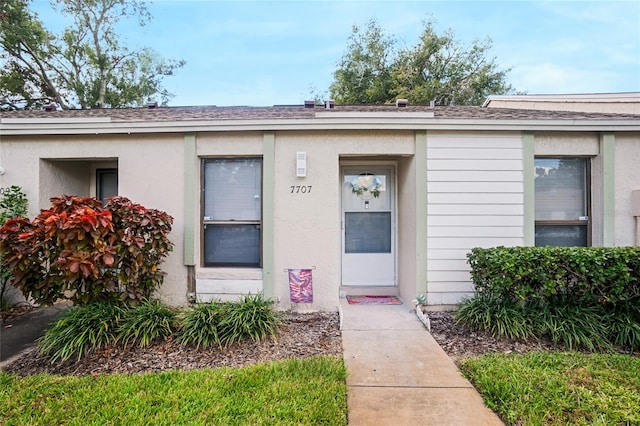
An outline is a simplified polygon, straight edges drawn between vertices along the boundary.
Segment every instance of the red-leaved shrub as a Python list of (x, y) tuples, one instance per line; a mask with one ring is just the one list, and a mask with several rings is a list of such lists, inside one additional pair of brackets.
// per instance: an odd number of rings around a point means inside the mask
[(63, 196), (51, 198), (52, 205), (50, 209), (44, 210), (32, 221), (23, 218), (11, 219), (0, 229), (0, 252), (3, 264), (12, 272), (14, 285), (26, 296), (41, 304), (51, 304), (60, 299), (69, 299), (76, 304), (83, 305), (98, 301), (119, 301), (135, 304), (150, 297), (154, 290), (162, 284), (164, 274), (158, 266), (173, 248), (168, 238), (173, 220), (166, 212), (146, 208), (123, 197), (110, 198), (104, 208), (99, 200), (89, 197)]

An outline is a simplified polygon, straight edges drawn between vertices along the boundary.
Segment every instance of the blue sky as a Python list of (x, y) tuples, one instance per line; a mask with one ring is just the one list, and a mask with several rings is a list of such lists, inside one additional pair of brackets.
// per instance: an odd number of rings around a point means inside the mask
[[(640, 1), (367, 1), (363, 0), (341, 1), (304, 0), (284, 1), (157, 0), (147, 5), (154, 19), (142, 29), (130, 23), (123, 26), (122, 35), (129, 45), (151, 47), (167, 58), (186, 60), (186, 66), (165, 81), (165, 87), (175, 95), (169, 105), (255, 105), (300, 104), (314, 95), (327, 93), (337, 63), (345, 51), (353, 24), (364, 26), (369, 19), (375, 19), (387, 33), (394, 35), (409, 47), (415, 44), (426, 19), (434, 18), (438, 32), (451, 28), (459, 41), (467, 45), (475, 39), (492, 38), (493, 47), (490, 53), (502, 69), (511, 68), (507, 78), (517, 91), (533, 94), (640, 92)], [(59, 18), (48, 10), (47, 0), (35, 0), (35, 6), (46, 27), (60, 25)]]

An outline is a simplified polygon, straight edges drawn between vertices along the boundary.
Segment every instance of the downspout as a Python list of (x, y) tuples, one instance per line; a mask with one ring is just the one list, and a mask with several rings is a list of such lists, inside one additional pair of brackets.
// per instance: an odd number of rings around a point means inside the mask
[(631, 212), (635, 219), (635, 232), (634, 245), (639, 247), (640, 243), (640, 190), (633, 190), (631, 196)]
[(187, 287), (186, 298), (189, 303), (196, 303), (195, 258), (195, 230), (196, 206), (197, 202), (195, 193), (196, 183), (196, 167), (197, 169), (196, 141), (195, 134), (188, 134), (184, 136), (184, 171), (183, 192), (184, 196), (183, 207), (184, 220), (183, 231), (183, 263), (187, 269)]

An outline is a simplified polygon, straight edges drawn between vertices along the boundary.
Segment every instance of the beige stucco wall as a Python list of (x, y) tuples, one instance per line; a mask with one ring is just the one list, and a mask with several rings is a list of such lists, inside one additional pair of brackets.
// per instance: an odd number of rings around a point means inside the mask
[(117, 136), (97, 135), (92, 136), (20, 137), (3, 137), (0, 147), (6, 171), (0, 184), (3, 188), (15, 185), (22, 187), (29, 201), (29, 217), (34, 218), (41, 209), (49, 207), (49, 197), (64, 194), (86, 196), (95, 195), (90, 183), (95, 183), (95, 166), (117, 160), (119, 171), (119, 194), (146, 207), (165, 211), (174, 218), (173, 230), (169, 236), (174, 245), (174, 251), (161, 266), (168, 275), (157, 295), (172, 305), (180, 305), (186, 302), (185, 294), (186, 272), (182, 264), (183, 194), (183, 139), (181, 135), (115, 135)]
[[(277, 296), (283, 309), (291, 306), (289, 297), (287, 268), (313, 268), (314, 300), (313, 306), (294, 306), (299, 309), (312, 309), (335, 310), (337, 306), (341, 277), (341, 210), (340, 199), (341, 191), (340, 166), (343, 161), (394, 161), (397, 156), (413, 155), (414, 149), (414, 132), (277, 132), (275, 136), (275, 148), (276, 166), (274, 208), (274, 276)], [(296, 151), (305, 151), (307, 155), (307, 178), (297, 178), (295, 174)], [(295, 192), (296, 185), (311, 186), (311, 191), (304, 194)], [(293, 185), (295, 193), (290, 192)]]
[[(453, 303), (459, 295), (471, 293), (465, 256), (470, 247), (480, 244), (474, 238), (491, 238), (491, 244), (522, 244), (523, 207), (521, 188), (523, 184), (521, 134), (517, 132), (464, 132), (442, 131), (427, 132), (428, 206), (416, 206), (416, 136), (414, 131), (276, 131), (273, 203), (263, 206), (263, 211), (273, 215), (273, 241), (264, 250), (272, 250), (274, 294), (281, 309), (318, 310), (336, 310), (341, 283), (341, 165), (374, 162), (394, 165), (397, 173), (397, 276), (399, 293), (407, 302), (417, 295), (416, 271), (427, 267), (432, 303)], [(47, 206), (49, 197), (70, 191), (83, 195), (95, 195), (95, 168), (117, 166), (119, 171), (119, 193), (146, 207), (164, 210), (175, 218), (170, 238), (176, 247), (161, 268), (168, 274), (158, 295), (173, 306), (186, 304), (187, 270), (183, 265), (184, 193), (193, 190), (197, 205), (190, 220), (195, 226), (194, 242), (196, 290), (203, 300), (233, 298), (243, 293), (263, 291), (265, 284), (262, 268), (208, 268), (202, 266), (201, 159), (213, 157), (262, 157), (265, 153), (265, 133), (257, 131), (195, 134), (196, 156), (192, 161), (196, 177), (192, 182), (185, 182), (185, 134), (3, 137), (0, 144), (0, 163), (7, 171), (0, 179), (0, 187), (21, 186), (30, 200), (30, 218)], [(592, 212), (594, 245), (601, 245), (604, 214), (615, 215), (615, 245), (634, 244), (635, 221), (630, 213), (631, 191), (640, 189), (640, 133), (615, 134), (615, 207), (604, 206), (603, 170), (600, 136), (597, 132), (546, 132), (534, 134), (534, 155), (582, 155), (592, 157)], [(314, 304), (292, 305), (289, 298), (287, 268), (313, 268)], [(415, 235), (416, 215), (429, 211), (428, 240), (429, 265), (416, 265), (416, 247), (422, 244)], [(299, 150), (307, 153), (307, 177), (297, 178), (295, 172), (295, 157)], [(486, 165), (474, 171), (459, 169), (464, 162)], [(495, 160), (517, 163), (518, 167), (500, 170)], [(463, 247), (449, 247), (453, 238), (471, 240)], [(485, 205), (493, 203), (496, 210), (478, 210), (472, 203)], [(307, 192), (295, 191), (297, 186), (307, 187)], [(461, 209), (456, 215), (444, 208)]]
[(555, 111), (575, 111), (595, 113), (613, 113), (640, 114), (640, 99), (633, 102), (587, 102), (548, 101), (536, 100), (535, 97), (532, 101), (518, 100), (501, 100), (499, 99), (491, 100), (490, 107), (495, 108), (508, 108)]
[[(336, 310), (341, 280), (341, 212), (340, 197), (341, 191), (340, 166), (345, 162), (386, 162), (395, 165), (398, 158), (414, 155), (414, 132), (358, 132), (352, 131), (300, 132), (275, 132), (275, 167), (273, 205), (263, 205), (263, 214), (273, 213), (273, 245), (266, 244), (263, 250), (273, 250), (273, 276), (275, 297), (279, 308), (305, 310)], [(241, 293), (262, 291), (265, 285), (262, 271), (257, 268), (214, 268), (198, 265), (196, 269), (196, 291), (200, 300), (220, 299), (224, 300), (237, 298)], [(263, 156), (263, 133), (221, 134), (196, 134), (197, 154), (199, 158), (258, 156)], [(292, 304), (290, 300), (287, 269), (313, 268), (314, 303), (310, 304)], [(296, 154), (299, 150), (307, 153), (307, 177), (296, 177)], [(201, 260), (202, 234), (197, 233), (196, 258)], [(199, 211), (195, 226), (202, 228)], [(413, 202), (405, 197), (405, 202), (411, 210)], [(414, 232), (406, 226), (406, 233)], [(408, 277), (405, 282), (414, 282)]]
[(606, 214), (613, 215), (615, 219), (615, 245), (619, 246), (636, 245), (640, 244), (640, 241), (635, 241), (636, 225), (631, 206), (631, 193), (636, 190), (640, 190), (640, 133), (616, 134), (615, 145), (615, 205), (613, 209), (607, 209)]

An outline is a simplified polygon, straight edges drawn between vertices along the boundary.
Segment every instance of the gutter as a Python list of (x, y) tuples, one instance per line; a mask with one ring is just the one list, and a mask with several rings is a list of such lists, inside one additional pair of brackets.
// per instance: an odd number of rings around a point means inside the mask
[(113, 121), (109, 118), (73, 119), (34, 119), (4, 118), (0, 119), (0, 136), (119, 134), (140, 134), (163, 133), (251, 131), (298, 131), (321, 130), (386, 130), (427, 131), (431, 130), (498, 131), (556, 131), (583, 132), (587, 131), (634, 132), (640, 131), (640, 119), (622, 120), (517, 120), (497, 119), (493, 120), (471, 119), (437, 119), (432, 117), (432, 113), (422, 113), (395, 115), (366, 115), (361, 114), (332, 114), (320, 115), (315, 118), (238, 120), (232, 119), (165, 121)]

